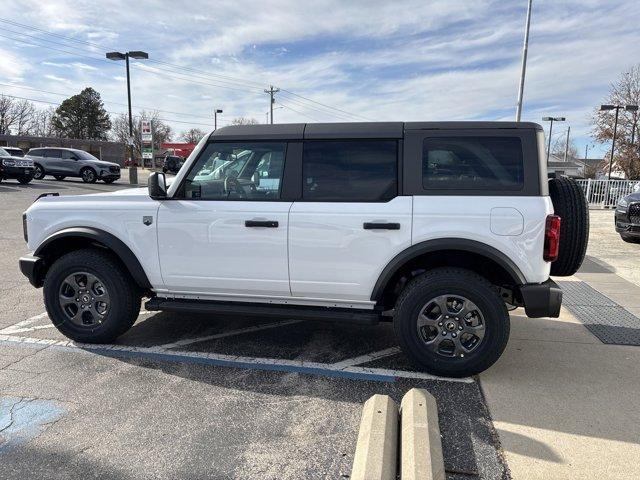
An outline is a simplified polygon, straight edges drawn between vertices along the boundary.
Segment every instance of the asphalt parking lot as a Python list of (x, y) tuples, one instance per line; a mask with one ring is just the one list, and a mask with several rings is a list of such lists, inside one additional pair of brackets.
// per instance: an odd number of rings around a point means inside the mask
[(397, 348), (390, 323), (369, 327), (301, 321), (295, 319), (221, 318), (142, 311), (136, 325), (113, 346), (78, 346), (67, 341), (50, 323), (44, 312), (41, 290), (33, 289), (18, 270), (17, 259), (28, 250), (22, 238), (21, 214), (40, 193), (56, 191), (63, 195), (111, 191), (129, 186), (125, 183), (86, 185), (74, 180), (58, 182), (49, 179), (24, 186), (8, 181), (0, 184), (0, 434), (3, 478), (231, 478), (254, 479), (349, 478), (363, 401), (377, 393), (390, 395), (397, 403), (411, 387), (425, 388), (437, 398), (448, 478), (509, 478), (479, 383), (473, 379), (439, 380), (414, 370)]

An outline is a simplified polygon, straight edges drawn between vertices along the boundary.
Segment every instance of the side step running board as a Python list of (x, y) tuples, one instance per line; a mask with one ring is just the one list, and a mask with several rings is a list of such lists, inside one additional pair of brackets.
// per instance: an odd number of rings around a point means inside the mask
[(145, 304), (146, 311), (167, 311), (185, 313), (199, 313), (248, 316), (273, 317), (282, 317), (294, 319), (307, 320), (334, 321), (371, 325), (376, 324), (382, 317), (381, 312), (368, 310), (344, 309), (290, 305), (208, 301), (203, 300), (169, 299), (154, 297)]

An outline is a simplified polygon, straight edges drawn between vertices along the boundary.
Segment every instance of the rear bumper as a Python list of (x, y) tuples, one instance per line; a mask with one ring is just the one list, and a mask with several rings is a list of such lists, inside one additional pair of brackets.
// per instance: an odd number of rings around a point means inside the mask
[(29, 281), (34, 287), (39, 288), (43, 286), (43, 278), (42, 271), (44, 264), (43, 258), (31, 255), (27, 255), (20, 258), (19, 263), (21, 272), (27, 277)]
[(562, 300), (562, 289), (552, 280), (550, 279), (540, 284), (526, 284), (519, 287), (520, 292), (525, 310), (527, 316), (531, 318), (550, 317), (555, 318), (559, 317)]

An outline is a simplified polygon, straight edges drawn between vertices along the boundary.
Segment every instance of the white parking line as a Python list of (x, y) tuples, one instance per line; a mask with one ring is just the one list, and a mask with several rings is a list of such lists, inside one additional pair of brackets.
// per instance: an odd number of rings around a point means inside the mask
[[(51, 322), (45, 325), (29, 326), (43, 319), (48, 319), (48, 314), (45, 312), (4, 328), (0, 330), (0, 334), (13, 335), (20, 333), (30, 332), (42, 329), (54, 328), (54, 326)], [(156, 312), (146, 311), (144, 309), (140, 311), (140, 315), (152, 314)]]
[(287, 325), (301, 323), (301, 320), (287, 320), (285, 321), (277, 322), (228, 331), (216, 334), (180, 340), (175, 342), (160, 345), (156, 348), (167, 349), (189, 345), (195, 343), (234, 336), (252, 332), (260, 331)]
[(160, 347), (141, 347), (107, 344), (102, 345), (92, 344), (77, 344), (73, 341), (44, 339), (0, 334), (0, 342), (4, 343), (30, 345), (39, 345), (46, 348), (61, 349), (78, 352), (93, 352), (106, 355), (120, 356), (153, 360), (204, 364), (217, 366), (258, 370), (272, 370), (317, 375), (343, 377), (353, 379), (391, 382), (398, 378), (442, 381), (462, 383), (474, 383), (473, 378), (450, 378), (440, 377), (420, 372), (349, 366), (345, 367), (337, 367), (333, 364), (284, 359), (239, 356), (202, 352), (171, 350)]
[(331, 364), (335, 367), (340, 368), (344, 368), (370, 362), (377, 359), (382, 358), (389, 356), (394, 355), (400, 352), (400, 347), (391, 347), (386, 349), (352, 358), (346, 359), (342, 361)]

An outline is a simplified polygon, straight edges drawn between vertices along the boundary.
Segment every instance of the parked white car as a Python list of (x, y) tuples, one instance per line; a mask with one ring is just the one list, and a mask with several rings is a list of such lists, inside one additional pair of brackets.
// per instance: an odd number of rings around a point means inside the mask
[[(163, 174), (151, 174), (148, 190), (136, 189), (80, 196), (44, 196), (25, 211), (24, 228), (31, 254), (20, 259), (20, 268), (35, 287), (44, 286), (45, 306), (55, 326), (68, 337), (81, 342), (110, 342), (128, 330), (137, 318), (143, 295), (148, 310), (197, 311), (369, 323), (392, 320), (401, 348), (418, 367), (438, 375), (465, 376), (485, 370), (499, 358), (509, 338), (508, 305), (522, 306), (530, 317), (559, 316), (562, 294), (549, 275), (572, 275), (583, 261), (588, 235), (587, 208), (580, 189), (570, 178), (547, 179), (542, 127), (531, 123), (471, 122), (258, 125), (222, 127), (203, 139), (168, 188)], [(223, 163), (211, 169), (212, 162), (222, 159)]]

